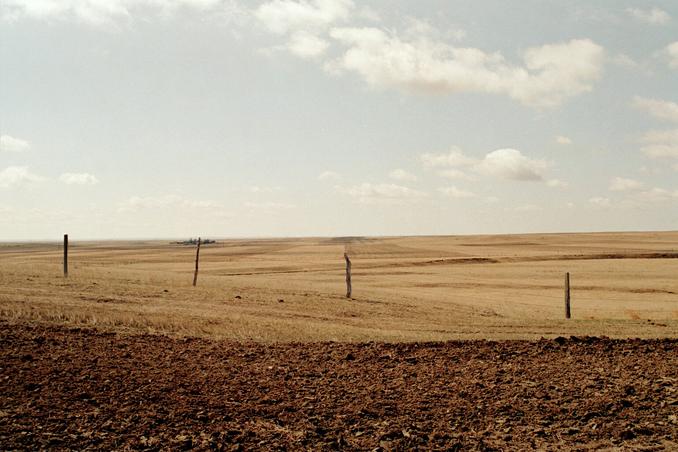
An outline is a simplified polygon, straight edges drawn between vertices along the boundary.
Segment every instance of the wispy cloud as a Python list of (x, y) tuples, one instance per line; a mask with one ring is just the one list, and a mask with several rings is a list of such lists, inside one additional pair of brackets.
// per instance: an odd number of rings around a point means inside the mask
[(632, 17), (643, 22), (654, 25), (662, 25), (666, 24), (671, 20), (671, 16), (665, 11), (656, 7), (650, 9), (632, 8), (627, 8), (626, 13)]
[(44, 180), (44, 178), (40, 176), (30, 172), (28, 167), (24, 166), (10, 166), (1, 171), (0, 172), (0, 188), (7, 188), (21, 186), (27, 184), (39, 182)]
[(464, 199), (473, 198), (477, 196), (475, 193), (466, 190), (460, 189), (454, 186), (450, 186), (448, 187), (444, 187), (438, 188), (438, 192), (439, 192), (445, 196), (451, 198), (460, 199)]
[(551, 179), (546, 182), (547, 186), (554, 188), (565, 188), (569, 186), (570, 185), (566, 182), (559, 179)]
[(27, 18), (37, 20), (49, 21), (58, 20), (71, 20), (94, 26), (111, 26), (118, 22), (129, 20), (139, 15), (148, 14), (154, 14), (164, 16), (174, 15), (183, 10), (192, 10), (202, 12), (212, 12), (217, 11), (242, 14), (242, 8), (235, 0), (168, 0), (164, 1), (156, 0), (3, 0), (0, 4), (0, 19), (12, 22)]
[(277, 202), (245, 202), (244, 204), (248, 209), (256, 211), (270, 211), (287, 210), (296, 208), (296, 205), (287, 203)]
[[(667, 157), (674, 158), (678, 158), (678, 129), (669, 129), (667, 130), (651, 130), (645, 133), (641, 140), (643, 144), (641, 151), (651, 158), (662, 158)], [(669, 122), (678, 123), (678, 104), (668, 101), (656, 99), (652, 99), (636, 96), (633, 101), (633, 105), (637, 108), (645, 111), (654, 117), (661, 120)]]
[(466, 155), (458, 147), (454, 147), (447, 153), (425, 153), (420, 156), (420, 159), (424, 166), (428, 168), (451, 167), (469, 167), (477, 164), (477, 160)]
[(593, 197), (589, 199), (589, 203), (595, 206), (600, 207), (606, 208), (611, 206), (611, 201), (609, 198), (601, 197)]
[(335, 187), (338, 192), (349, 196), (357, 200), (362, 203), (391, 202), (415, 199), (425, 197), (426, 193), (405, 186), (388, 183), (377, 184), (367, 183), (362, 184), (349, 187), (343, 187), (339, 186)]
[(325, 54), (331, 43), (324, 37), (328, 28), (338, 22), (348, 20), (355, 8), (355, 4), (350, 0), (315, 0), (311, 1), (279, 0), (274, 0), (263, 3), (253, 11), (253, 16), (269, 31), (274, 34), (286, 36), (287, 42), (282, 46), (276, 46), (269, 50), (286, 50), (298, 57), (306, 59), (317, 58)]
[(323, 181), (336, 181), (341, 180), (341, 175), (336, 172), (332, 171), (324, 171), (318, 175), (318, 180)]
[(471, 175), (470, 175), (465, 172), (458, 169), (446, 169), (438, 172), (438, 174), (442, 177), (449, 179), (458, 180), (474, 180), (475, 178)]
[(254, 12), (255, 17), (270, 31), (277, 34), (286, 34), (301, 30), (306, 31), (320, 31), (341, 20), (347, 20), (355, 6), (351, 0), (314, 0), (310, 1), (304, 0), (300, 1), (288, 0), (274, 0), (261, 4)]
[(648, 202), (663, 202), (676, 199), (678, 198), (678, 190), (667, 190), (662, 188), (654, 187), (654, 188), (636, 193), (631, 199), (634, 200), (639, 201), (644, 204)]
[(674, 69), (678, 69), (678, 40), (668, 45), (664, 50), (664, 52), (668, 60), (669, 66)]
[(668, 101), (657, 99), (645, 98), (637, 95), (633, 100), (633, 106), (648, 113), (656, 118), (667, 121), (678, 123), (678, 104)]
[(529, 213), (530, 212), (537, 212), (543, 210), (542, 207), (538, 206), (534, 204), (523, 204), (514, 208), (513, 210), (517, 212)]
[(212, 209), (219, 206), (213, 201), (209, 200), (195, 200), (177, 195), (163, 195), (159, 196), (146, 196), (148, 197), (134, 196), (118, 204), (118, 212), (122, 213), (129, 212), (134, 212), (145, 209), (162, 209), (171, 208), (194, 209)]
[(405, 170), (401, 169), (395, 169), (389, 173), (389, 177), (397, 181), (406, 182), (413, 182), (417, 180), (417, 177), (413, 174)]
[(250, 187), (249, 186), (248, 191), (252, 193), (272, 193), (279, 192), (283, 190), (283, 188), (279, 186), (261, 186), (255, 185)]
[(286, 47), (288, 51), (297, 56), (303, 58), (315, 58), (324, 54), (329, 46), (329, 42), (315, 35), (304, 31), (293, 33)]
[(30, 144), (25, 140), (13, 137), (9, 135), (0, 135), (0, 152), (22, 152), (27, 150), (30, 148)]
[(650, 157), (655, 158), (663, 158), (667, 157), (672, 158), (678, 158), (678, 129), (671, 130), (651, 130), (644, 135), (641, 140), (645, 144), (641, 147), (641, 151)]
[(60, 181), (66, 184), (71, 185), (94, 185), (100, 182), (97, 177), (91, 174), (87, 173), (63, 173), (59, 178)]
[(632, 179), (624, 178), (620, 177), (616, 177), (610, 181), (609, 190), (614, 191), (622, 191), (637, 190), (641, 189), (644, 185), (642, 182)]
[(560, 135), (559, 135), (555, 137), (556, 144), (557, 143), (563, 145), (568, 145), (572, 144), (572, 140), (568, 137)]

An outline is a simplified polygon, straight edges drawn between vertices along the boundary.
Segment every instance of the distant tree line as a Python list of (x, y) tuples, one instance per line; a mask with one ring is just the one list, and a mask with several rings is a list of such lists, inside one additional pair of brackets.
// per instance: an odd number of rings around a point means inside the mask
[[(189, 239), (184, 241), (180, 241), (174, 242), (172, 243), (183, 245), (197, 245), (198, 241), (198, 239), (191, 238)], [(215, 240), (207, 239), (200, 239), (201, 245), (212, 244), (216, 243), (216, 241)]]

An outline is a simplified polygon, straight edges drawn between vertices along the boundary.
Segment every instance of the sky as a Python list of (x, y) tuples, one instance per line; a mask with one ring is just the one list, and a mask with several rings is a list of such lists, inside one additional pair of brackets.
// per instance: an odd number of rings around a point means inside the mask
[(0, 0), (0, 241), (57, 240), (64, 232), (76, 239), (465, 234), (678, 229), (678, 3), (674, 0), (638, 1), (472, 0), (259, 0)]

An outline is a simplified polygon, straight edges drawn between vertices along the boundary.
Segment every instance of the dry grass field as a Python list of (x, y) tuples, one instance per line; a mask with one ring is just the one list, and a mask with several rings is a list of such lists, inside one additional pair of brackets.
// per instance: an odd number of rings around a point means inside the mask
[[(572, 335), (605, 335), (611, 337), (678, 337), (678, 232), (649, 233), (534, 234), (524, 235), (372, 238), (223, 240), (202, 248), (198, 287), (191, 287), (195, 248), (161, 241), (83, 243), (71, 236), (69, 278), (62, 277), (62, 244), (0, 244), (0, 317), (6, 321), (87, 326), (122, 332), (144, 332), (266, 342), (289, 341), (420, 341), (458, 339), (528, 339)], [(353, 260), (353, 300), (345, 299), (343, 252), (345, 248)], [(563, 281), (565, 272), (571, 272), (573, 319), (564, 320)]]

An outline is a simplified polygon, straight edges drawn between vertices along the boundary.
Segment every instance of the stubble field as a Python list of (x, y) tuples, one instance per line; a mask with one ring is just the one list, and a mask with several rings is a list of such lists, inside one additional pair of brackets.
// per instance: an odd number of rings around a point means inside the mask
[[(528, 339), (572, 335), (605, 335), (611, 337), (677, 337), (678, 327), (678, 232), (652, 233), (550, 234), (495, 236), (233, 240), (202, 246), (198, 287), (192, 287), (195, 247), (173, 244), (167, 241), (82, 243), (71, 237), (69, 278), (62, 276), (62, 249), (59, 243), (0, 245), (0, 317), (10, 322), (34, 322), (93, 327), (116, 331), (145, 332), (267, 342), (286, 341), (408, 341), (466, 339)], [(353, 300), (345, 299), (343, 251), (351, 256), (353, 264)], [(565, 272), (571, 273), (573, 319), (564, 320), (563, 283)]]

